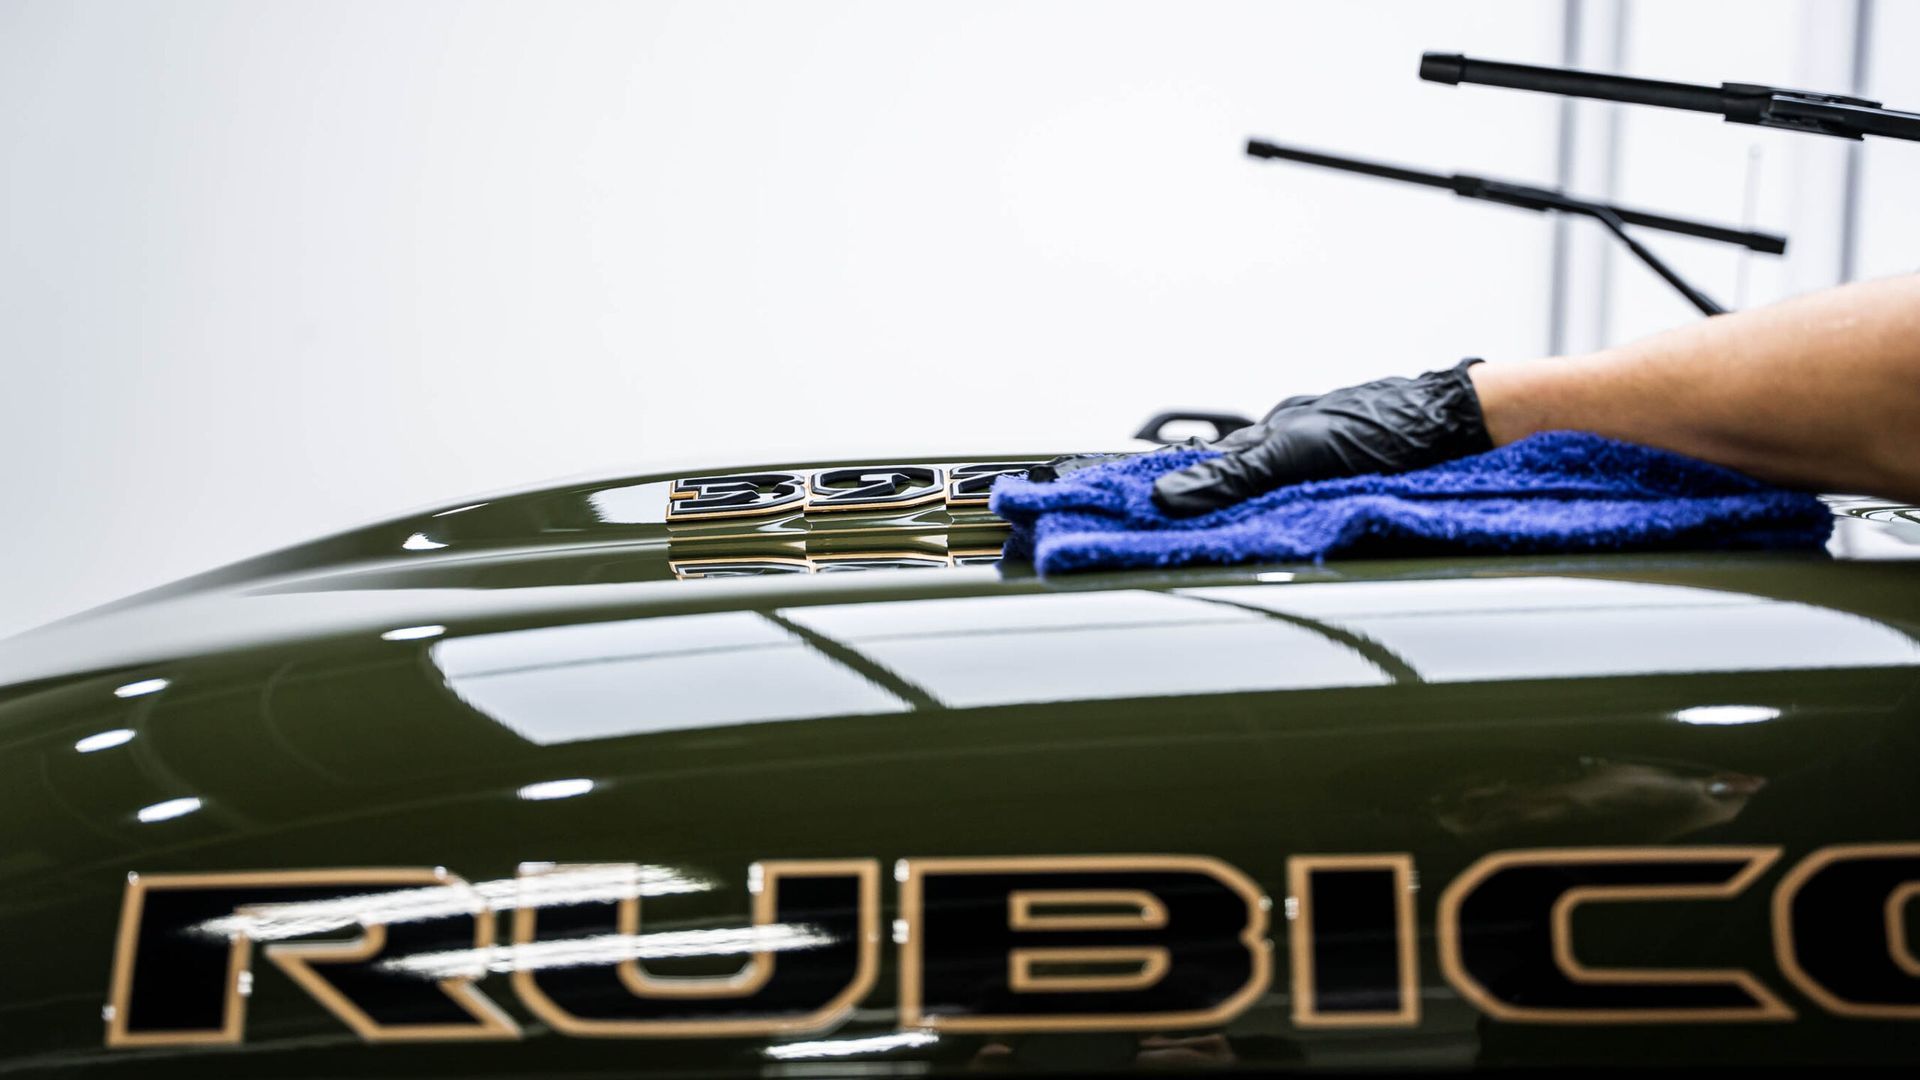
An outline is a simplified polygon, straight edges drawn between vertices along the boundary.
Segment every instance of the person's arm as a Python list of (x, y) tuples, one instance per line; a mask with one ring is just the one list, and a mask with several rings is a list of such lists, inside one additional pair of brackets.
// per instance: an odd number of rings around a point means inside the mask
[(1154, 500), (1175, 517), (1204, 513), (1277, 487), (1310, 480), (1421, 468), (1549, 430), (1580, 430), (1665, 449), (1730, 467), (1786, 486), (1920, 501), (1920, 274), (1833, 288), (1766, 307), (1720, 316), (1599, 353), (1513, 363), (1470, 363), (1412, 378), (1391, 378), (1283, 402), (1260, 423), (1212, 444), (1222, 455), (1157, 480)]
[(1873, 494), (1920, 502), (1920, 274), (1828, 289), (1761, 308), (1720, 316), (1590, 355), (1518, 363), (1480, 364), (1469, 370), (1492, 442), (1499, 446), (1544, 430), (1577, 429), (1686, 454), (1784, 485), (1822, 491)]

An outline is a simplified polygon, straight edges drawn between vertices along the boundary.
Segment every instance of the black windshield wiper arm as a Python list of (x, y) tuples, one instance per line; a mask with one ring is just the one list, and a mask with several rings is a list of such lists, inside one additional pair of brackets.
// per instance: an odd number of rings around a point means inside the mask
[(1724, 83), (1717, 87), (1471, 58), (1458, 54), (1429, 52), (1422, 55), (1420, 78), (1448, 84), (1468, 83), (1718, 114), (1732, 122), (1858, 139), (1866, 135), (1920, 140), (1920, 114), (1888, 109), (1877, 101), (1841, 95), (1788, 89), (1756, 84)]
[(1248, 141), (1246, 153), (1251, 157), (1286, 160), (1454, 191), (1457, 195), (1541, 212), (1556, 211), (1594, 218), (1611, 231), (1637, 256), (1706, 315), (1722, 314), (1726, 309), (1691, 285), (1624, 229), (1631, 225), (1728, 243), (1769, 254), (1783, 254), (1788, 240), (1784, 236), (1705, 223), (1583, 199), (1549, 189), (1468, 174), (1444, 174), (1296, 148), (1256, 139)]

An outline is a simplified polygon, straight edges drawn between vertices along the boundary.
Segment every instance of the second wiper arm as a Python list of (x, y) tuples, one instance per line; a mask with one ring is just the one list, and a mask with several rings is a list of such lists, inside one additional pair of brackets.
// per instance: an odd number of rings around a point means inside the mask
[(1768, 254), (1784, 254), (1788, 240), (1780, 235), (1734, 228), (1581, 199), (1558, 191), (1468, 174), (1444, 174), (1314, 151), (1253, 139), (1248, 141), (1246, 153), (1252, 157), (1288, 160), (1388, 179), (1451, 190), (1462, 197), (1482, 199), (1539, 211), (1558, 210), (1589, 215), (1601, 207), (1611, 211), (1627, 224), (1733, 244)]
[(1726, 310), (1683, 280), (1675, 271), (1623, 230), (1626, 224), (1726, 243), (1769, 254), (1784, 254), (1788, 240), (1784, 236), (1690, 220), (1575, 197), (1555, 190), (1468, 174), (1445, 174), (1280, 145), (1255, 138), (1246, 144), (1249, 157), (1279, 159), (1449, 190), (1462, 197), (1489, 201), (1540, 212), (1557, 211), (1595, 218), (1623, 241), (1631, 251), (1705, 314), (1719, 314)]

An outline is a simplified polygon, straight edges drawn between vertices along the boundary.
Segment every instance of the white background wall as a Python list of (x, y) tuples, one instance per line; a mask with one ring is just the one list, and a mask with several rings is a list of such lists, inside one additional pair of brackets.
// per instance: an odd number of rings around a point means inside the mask
[[(1549, 349), (1556, 235), (1565, 240), (1561, 340), (1582, 347), (1690, 317), (1641, 270), (1544, 217), (1242, 157), (1249, 134), (1436, 168), (1554, 182), (1663, 209), (1792, 230), (1794, 258), (1745, 272), (1726, 251), (1682, 240), (1654, 242), (1726, 301), (1763, 299), (1838, 279), (1846, 144), (1724, 126), (1709, 118), (1577, 111), (1562, 155), (1563, 107), (1551, 98), (1417, 81), (1424, 48), (1551, 64), (1609, 49), (1628, 71), (1685, 79), (1829, 84), (1851, 78), (1854, 4), (1843, 0), (1314, 2), (598, 3), (0, 0), (0, 491), (10, 519), (0, 535), (0, 632), (19, 629), (171, 578), (411, 507), (560, 475), (638, 471), (664, 459), (743, 463), (831, 447), (899, 454), (1094, 448), (1118, 443), (1144, 415), (1169, 404), (1260, 411), (1281, 395), (1480, 356), (1526, 358)], [(1920, 265), (1920, 145), (1866, 147), (1856, 259), (1864, 273)], [(1891, 104), (1920, 107), (1902, 42), (1920, 41), (1920, 1), (1876, 0), (1871, 71)]]
[[(1920, 144), (1886, 140), (1854, 142), (1721, 122), (1693, 113), (1582, 102), (1573, 112), (1577, 151), (1570, 185), (1630, 205), (1784, 233), (1791, 238), (1786, 258), (1762, 255), (1711, 242), (1661, 237), (1651, 243), (1691, 281), (1731, 308), (1752, 306), (1846, 280), (1920, 270)], [(1581, 23), (1577, 60), (1585, 66), (1647, 77), (1699, 83), (1751, 82), (1877, 98), (1894, 107), (1920, 112), (1920, 70), (1910, 59), (1920, 35), (1920, 3), (1913, 0), (1576, 0), (1570, 6)], [(1571, 227), (1574, 254), (1566, 345), (1592, 349), (1695, 319), (1692, 307), (1589, 223)], [(1854, 185), (1852, 225), (1847, 211), (1850, 184)]]

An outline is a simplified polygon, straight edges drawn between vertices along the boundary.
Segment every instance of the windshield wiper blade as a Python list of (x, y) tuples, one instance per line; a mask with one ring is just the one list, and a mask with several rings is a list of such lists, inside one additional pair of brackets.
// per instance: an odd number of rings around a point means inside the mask
[(1696, 221), (1579, 198), (1555, 190), (1469, 174), (1444, 174), (1282, 145), (1253, 138), (1246, 144), (1249, 157), (1286, 160), (1453, 191), (1457, 195), (1536, 211), (1571, 213), (1597, 220), (1624, 243), (1633, 254), (1663, 278), (1699, 310), (1710, 316), (1727, 310), (1684, 279), (1624, 229), (1630, 225), (1727, 243), (1768, 254), (1784, 254), (1788, 240), (1784, 236)]
[(1723, 83), (1718, 87), (1472, 58), (1457, 54), (1429, 52), (1422, 54), (1420, 78), (1448, 84), (1467, 83), (1717, 114), (1732, 122), (1858, 139), (1865, 135), (1920, 140), (1920, 114), (1887, 109), (1880, 102), (1849, 96), (1742, 83)]

